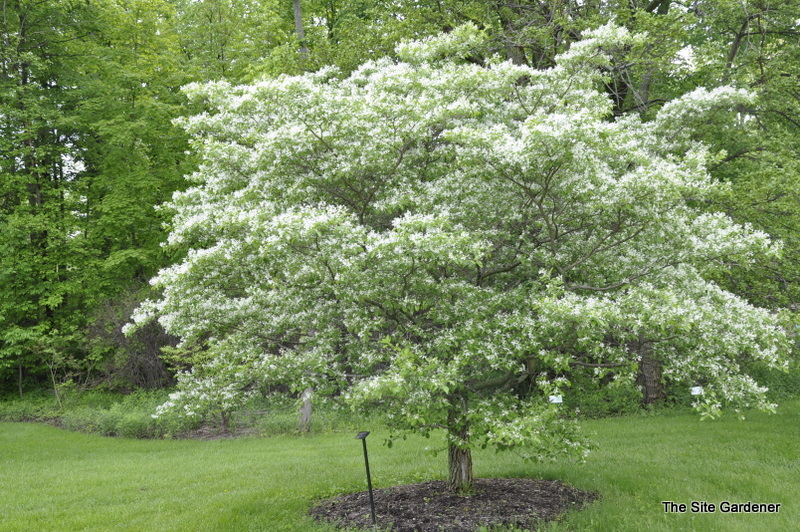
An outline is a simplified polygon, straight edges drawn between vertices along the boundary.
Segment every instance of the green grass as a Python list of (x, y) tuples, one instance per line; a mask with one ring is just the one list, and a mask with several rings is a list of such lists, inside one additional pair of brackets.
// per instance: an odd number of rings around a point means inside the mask
[[(321, 531), (330, 530), (305, 516), (312, 499), (364, 489), (363, 454), (353, 432), (211, 441), (120, 439), (73, 433), (43, 425), (0, 422), (0, 531), (67, 531), (76, 530), (193, 531)], [(583, 424), (598, 445), (585, 464), (559, 463), (534, 465), (521, 463), (515, 454), (476, 453), (475, 475), (486, 477), (526, 476), (562, 480), (575, 486), (600, 492), (602, 500), (548, 528), (553, 530), (674, 531), (685, 530), (754, 531), (794, 530), (800, 517), (798, 447), (800, 440), (800, 401), (786, 403), (777, 415), (751, 414), (743, 423), (731, 417), (710, 423), (690, 414), (673, 412), (658, 415), (592, 420)], [(447, 456), (433, 456), (423, 450), (437, 441), (415, 438), (397, 442), (390, 450), (380, 444), (387, 433), (373, 427), (369, 441), (371, 467), (376, 488), (444, 477)], [(781, 502), (780, 514), (664, 514), (662, 499), (685, 503), (694, 501)]]
[[(776, 416), (752, 412), (744, 422), (732, 416), (711, 422), (699, 420), (695, 415), (676, 413), (646, 417), (613, 418), (584, 423), (585, 427), (595, 431), (598, 446), (584, 467), (557, 464), (538, 468), (542, 477), (559, 479), (602, 494), (603, 501), (567, 519), (571, 529), (580, 530), (714, 531), (797, 530), (800, 513), (800, 466), (798, 460), (800, 445), (800, 402), (794, 400), (783, 405)], [(712, 514), (665, 514), (661, 502), (670, 500), (688, 505), (693, 501), (706, 501), (718, 505), (721, 501), (781, 503), (780, 514), (723, 514), (718, 510)]]

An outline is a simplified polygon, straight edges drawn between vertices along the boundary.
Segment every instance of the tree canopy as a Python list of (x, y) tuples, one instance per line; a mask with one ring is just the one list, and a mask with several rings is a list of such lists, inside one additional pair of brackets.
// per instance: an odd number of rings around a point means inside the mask
[(188, 189), (173, 196), (170, 244), (189, 249), (187, 256), (153, 280), (164, 295), (140, 308), (138, 321), (154, 317), (186, 347), (203, 346), (207, 362), (180, 377), (182, 386), (163, 409), (191, 411), (211, 394), (233, 404), (260, 379), (286, 383), (295, 389), (344, 390), (354, 406), (384, 405), (396, 430), (446, 431), (452, 489), (469, 489), (472, 479), (470, 451), (475, 445), (525, 449), (531, 458), (585, 452), (574, 426), (548, 397), (569, 393), (571, 373), (589, 368), (597, 380), (613, 369), (615, 381), (632, 379), (644, 358), (659, 361), (668, 380), (706, 389), (695, 405), (704, 414), (714, 416), (723, 405), (769, 407), (762, 389), (745, 371), (751, 362), (782, 368), (787, 336), (773, 315), (722, 289), (712, 280), (732, 266), (780, 253), (766, 234), (705, 207), (726, 185), (712, 179), (707, 168), (725, 157), (694, 139), (695, 127), (712, 122), (719, 131), (745, 135), (755, 124), (737, 112), (753, 98), (747, 91), (727, 87), (694, 90), (666, 104), (648, 120), (632, 113), (615, 116), (615, 103), (606, 90), (614, 56), (643, 39), (610, 24), (588, 33), (543, 70), (501, 58), (473, 60), (485, 37), (474, 25), (463, 25), (446, 34), (398, 45), (397, 58), (368, 61), (348, 75), (331, 68), (239, 86), (223, 81), (188, 86), (188, 97), (208, 110), (181, 121), (202, 161)]

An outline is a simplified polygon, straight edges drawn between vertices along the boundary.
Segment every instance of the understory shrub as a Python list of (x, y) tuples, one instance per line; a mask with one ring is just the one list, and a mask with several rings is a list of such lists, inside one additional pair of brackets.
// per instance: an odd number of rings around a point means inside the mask
[(51, 392), (48, 394), (29, 394), (21, 399), (18, 397), (9, 397), (0, 399), (0, 421), (11, 422), (22, 422), (39, 421), (54, 417), (56, 416), (55, 409), (55, 401)]
[(578, 412), (579, 417), (594, 418), (626, 414), (635, 412), (641, 408), (642, 398), (641, 391), (634, 382), (626, 381), (613, 381), (611, 374), (604, 380), (599, 380), (586, 372), (575, 372), (571, 377), (571, 385), (562, 396), (565, 409), (571, 412)]
[(0, 421), (23, 422), (45, 422), (57, 424), (68, 430), (107, 436), (116, 436), (134, 438), (154, 438), (179, 436), (197, 427), (185, 419), (154, 419), (153, 414), (157, 406), (166, 400), (168, 392), (140, 390), (128, 395), (124, 395), (98, 391), (90, 391), (79, 394), (64, 408), (60, 408), (51, 393), (30, 394), (21, 399), (17, 398), (0, 401)]
[(752, 376), (761, 384), (769, 388), (768, 397), (773, 400), (778, 401), (796, 397), (800, 397), (800, 361), (795, 359), (790, 362), (789, 371), (785, 372), (777, 370), (765, 368), (756, 368), (752, 370)]

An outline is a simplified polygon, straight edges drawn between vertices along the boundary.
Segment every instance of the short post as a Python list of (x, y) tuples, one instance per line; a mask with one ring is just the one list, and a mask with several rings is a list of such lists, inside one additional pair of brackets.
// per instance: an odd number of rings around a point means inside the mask
[(367, 449), (366, 438), (370, 433), (369, 431), (359, 432), (354, 438), (362, 440), (365, 463), (367, 479), (371, 510), (371, 517), (373, 526), (377, 525), (376, 518), (375, 507), (369, 466)]

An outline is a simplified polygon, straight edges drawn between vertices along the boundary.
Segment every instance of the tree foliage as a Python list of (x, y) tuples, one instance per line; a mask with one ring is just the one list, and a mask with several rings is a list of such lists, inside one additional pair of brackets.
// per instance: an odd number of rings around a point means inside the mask
[(176, 63), (176, 41), (167, 18), (167, 3), (156, 1), (82, 3), (16, 1), (2, 4), (1, 80), (0, 126), (2, 133), (0, 163), (0, 378), (15, 375), (20, 394), (26, 377), (39, 378), (53, 370), (52, 360), (58, 360), (64, 374), (75, 372), (85, 382), (103, 357), (101, 353), (86, 348), (87, 326), (95, 308), (150, 275), (166, 262), (159, 245), (163, 238), (162, 217), (152, 209), (184, 183), (182, 177), (192, 160), (186, 157), (186, 136), (169, 121), (181, 111), (182, 97), (178, 89), (185, 81)]
[(574, 427), (547, 397), (569, 393), (569, 375), (577, 368), (592, 368), (598, 380), (613, 368), (616, 379), (633, 379), (646, 345), (648, 356), (660, 362), (667, 380), (706, 388), (696, 407), (706, 415), (716, 415), (723, 405), (768, 407), (762, 388), (745, 372), (747, 362), (782, 368), (786, 337), (775, 318), (709, 281), (734, 260), (744, 264), (779, 251), (766, 234), (697, 207), (724, 188), (706, 172), (721, 156), (695, 140), (693, 132), (706, 116), (731, 133), (746, 132), (752, 124), (737, 119), (736, 108), (751, 101), (751, 94), (735, 88), (696, 89), (664, 105), (649, 121), (629, 113), (614, 118), (615, 101), (605, 92), (614, 55), (641, 42), (624, 29), (607, 24), (574, 44), (547, 70), (492, 58), (484, 66), (469, 59), (484, 37), (475, 26), (466, 24), (443, 36), (402, 43), (395, 51), (400, 60), (371, 60), (346, 77), (333, 69), (236, 86), (223, 82), (190, 85), (188, 95), (209, 109), (182, 122), (203, 160), (187, 191), (176, 194), (170, 206), (176, 213), (169, 243), (190, 248), (185, 260), (161, 271), (155, 281), (164, 296), (145, 305), (137, 318), (155, 317), (186, 346), (203, 344), (211, 360), (180, 379), (184, 386), (164, 408), (185, 409), (211, 396), (201, 389), (218, 380), (226, 402), (246, 393), (259, 378), (285, 382), (295, 389), (345, 389), (354, 406), (384, 405), (396, 430), (446, 431), (452, 489), (470, 489), (471, 447), (524, 448), (532, 459), (565, 454), (581, 456), (584, 449)]

